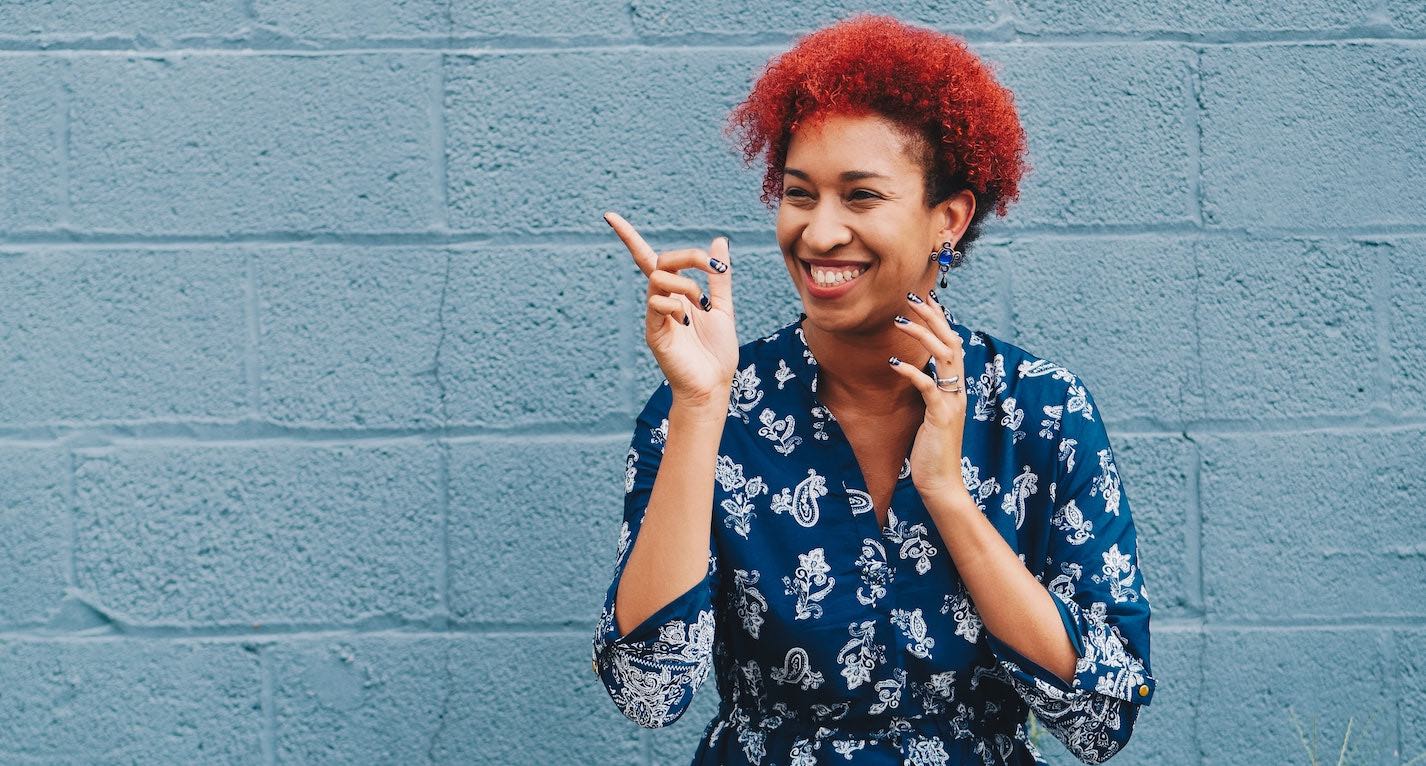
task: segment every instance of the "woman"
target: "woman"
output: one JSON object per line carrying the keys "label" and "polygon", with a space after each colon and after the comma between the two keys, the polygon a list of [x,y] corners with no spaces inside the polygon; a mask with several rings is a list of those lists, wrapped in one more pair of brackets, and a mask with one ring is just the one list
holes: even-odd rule
{"label": "woman", "polygon": [[[646,340],[666,377],[639,416],[627,460],[625,507],[613,577],[594,639],[593,667],[621,712],[644,727],[662,727],[680,717],[712,670],[722,705],[700,741],[694,764],[1043,764],[1026,732],[1032,713],[1081,760],[1097,764],[1122,749],[1156,684],[1149,667],[1149,612],[1128,503],[1095,400],[1074,372],[959,322],[930,287],[961,262],[989,209],[1002,214],[1017,195],[1025,141],[1010,96],[960,40],[882,17],[861,15],[806,36],[768,67],[733,116],[749,159],[767,151],[763,200],[779,199],[776,238],[805,310],[798,321],[747,345],[736,342],[727,238],[715,239],[709,250],[653,251],[626,220],[610,212],[607,220],[648,277]],[[705,269],[709,295],[680,270]]]}

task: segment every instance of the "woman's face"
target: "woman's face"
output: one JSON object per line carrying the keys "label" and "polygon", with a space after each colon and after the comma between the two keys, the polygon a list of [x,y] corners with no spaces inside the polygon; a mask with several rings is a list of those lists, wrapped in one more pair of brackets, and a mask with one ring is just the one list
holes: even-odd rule
{"label": "woman's face", "polygon": [[[933,208],[926,208],[924,170],[916,160],[917,143],[890,120],[876,115],[856,116],[835,115],[801,129],[792,137],[784,167],[784,193],[778,209],[776,233],[785,261],[808,315],[826,329],[885,331],[892,316],[905,312],[907,291],[924,296],[939,273],[930,253],[944,241],[957,242],[974,209],[974,195],[968,190]],[[829,293],[814,287],[812,261],[834,265],[846,281],[851,265],[862,273]]]}

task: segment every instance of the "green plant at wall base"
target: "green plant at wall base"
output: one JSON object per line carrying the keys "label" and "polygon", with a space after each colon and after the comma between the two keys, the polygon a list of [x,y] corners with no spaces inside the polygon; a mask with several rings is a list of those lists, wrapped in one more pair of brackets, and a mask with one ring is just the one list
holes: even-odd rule
{"label": "green plant at wall base", "polygon": [[[1320,766],[1316,750],[1317,734],[1316,721],[1314,717],[1314,727],[1310,744],[1293,707],[1289,705],[1288,712],[1297,731],[1299,740],[1307,752],[1309,760],[1309,766]],[[1346,754],[1355,717],[1349,717],[1343,740],[1340,748],[1336,766],[1344,766],[1346,762]],[[1415,764],[1426,763],[1426,752],[1423,752],[1405,763],[1401,766],[1414,766]]]}

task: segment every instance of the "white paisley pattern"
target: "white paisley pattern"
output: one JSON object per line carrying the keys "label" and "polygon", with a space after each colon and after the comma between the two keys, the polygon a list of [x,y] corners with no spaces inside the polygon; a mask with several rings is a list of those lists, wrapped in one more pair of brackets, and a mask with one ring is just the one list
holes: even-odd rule
{"label": "white paisley pattern", "polygon": [[[1031,715],[1080,760],[1099,764],[1128,744],[1141,705],[1151,702],[1156,684],[1149,665],[1149,606],[1130,505],[1101,417],[1087,385],[1069,369],[960,323],[944,311],[961,339],[969,385],[960,477],[980,511],[1051,596],[1077,658],[1072,678],[1061,678],[1013,649],[988,630],[935,521],[916,489],[905,454],[887,508],[875,507],[842,424],[817,396],[819,367],[798,321],[740,348],[715,466],[706,574],[636,625],[616,619],[615,603],[626,565],[635,550],[669,436],[672,390],[664,380],[640,412],[623,464],[624,510],[617,532],[613,573],[595,629],[591,665],[619,711],[640,727],[664,727],[684,716],[696,694],[721,694],[719,713],[705,724],[693,765],[758,766],[903,763],[918,766],[1044,764],[1027,731]],[[697,509],[668,508],[658,511],[691,525]]]}

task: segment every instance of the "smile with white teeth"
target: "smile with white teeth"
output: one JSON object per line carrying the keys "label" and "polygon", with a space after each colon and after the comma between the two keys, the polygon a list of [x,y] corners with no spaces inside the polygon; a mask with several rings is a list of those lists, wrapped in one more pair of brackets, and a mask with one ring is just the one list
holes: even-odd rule
{"label": "smile with white teeth", "polygon": [[832,269],[811,265],[810,270],[813,279],[819,286],[830,287],[851,281],[864,273],[864,269],[857,267]]}

